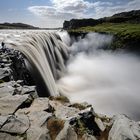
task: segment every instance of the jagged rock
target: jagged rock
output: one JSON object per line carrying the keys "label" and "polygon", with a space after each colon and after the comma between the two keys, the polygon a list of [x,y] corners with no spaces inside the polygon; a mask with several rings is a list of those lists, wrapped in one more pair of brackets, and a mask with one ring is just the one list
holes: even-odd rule
{"label": "jagged rock", "polygon": [[64,105],[59,102],[55,101],[49,101],[49,104],[51,107],[52,108],[55,110],[54,113],[57,118],[64,119],[64,120],[73,116],[79,112],[80,112],[80,110],[73,107],[69,107]]}
{"label": "jagged rock", "polygon": [[[0,98],[7,96],[12,95],[13,91],[14,93],[14,88],[12,87],[4,87],[0,86]],[[0,85],[2,85],[1,83]]]}
{"label": "jagged rock", "polygon": [[69,122],[65,122],[64,127],[57,136],[55,140],[77,140],[78,138],[76,133],[73,128],[69,125]]}
{"label": "jagged rock", "polygon": [[0,114],[3,115],[13,114],[29,97],[29,95],[14,95],[16,96],[8,95],[10,96],[6,96],[2,98],[0,98]]}
{"label": "jagged rock", "polygon": [[52,116],[52,114],[50,113],[48,113],[44,111],[35,111],[37,112],[32,112],[28,114],[30,120],[30,124],[31,126],[27,132],[27,140],[47,140],[45,139],[49,140],[50,139],[49,136],[47,126],[47,122],[48,118]]}
{"label": "jagged rock", "polygon": [[18,94],[20,95],[29,94],[35,98],[39,97],[38,96],[35,89],[35,86],[23,86],[19,84],[22,84],[22,81],[11,81],[9,82],[5,82],[0,84],[0,98],[11,95],[15,95]]}
{"label": "jagged rock", "polygon": [[35,92],[35,86],[25,86],[25,84],[22,88],[21,95],[26,94],[28,94],[32,92]]}
{"label": "jagged rock", "polygon": [[27,130],[29,127],[29,120],[27,116],[26,115],[22,115],[16,116],[13,115],[9,117],[8,118],[7,120],[1,128],[0,131],[3,132],[17,134],[24,134]]}
{"label": "jagged rock", "polygon": [[44,126],[40,128],[38,127],[31,126],[29,130],[27,132],[27,140],[51,140],[49,134],[48,130],[47,130],[45,126],[44,128]]}
{"label": "jagged rock", "polygon": [[100,118],[95,117],[95,119],[94,120],[102,132],[103,131],[105,130],[105,127],[103,123]]}
{"label": "jagged rock", "polygon": [[49,103],[49,99],[47,98],[38,98],[34,99],[34,101],[32,103],[30,107],[22,109],[20,109],[15,113],[18,114],[25,114],[36,113],[41,111],[45,111],[49,108],[48,101]]}
{"label": "jagged rock", "polygon": [[12,78],[12,70],[9,68],[0,68],[0,79],[6,82],[10,81]]}
{"label": "jagged rock", "polygon": [[6,116],[0,116],[0,128],[1,128],[10,116],[10,115]]}
{"label": "jagged rock", "polygon": [[20,109],[15,113],[18,115],[23,114],[27,114],[28,117],[30,122],[30,127],[27,131],[27,140],[50,140],[47,127],[47,122],[48,118],[52,116],[52,114],[45,111],[43,111],[48,109],[48,103],[49,99],[47,98],[35,98],[33,102],[30,107],[22,109]]}
{"label": "jagged rock", "polygon": [[1,133],[0,131],[0,140],[24,140],[24,137],[17,136],[13,136],[7,133]]}
{"label": "jagged rock", "polygon": [[114,117],[113,120],[114,122],[112,127],[109,133],[109,137],[108,140],[136,140],[140,139],[140,122],[136,122],[127,118],[126,116],[122,115],[118,115]]}
{"label": "jagged rock", "polygon": [[84,134],[86,135],[83,135],[82,140],[97,140],[96,137],[93,136],[88,134]]}

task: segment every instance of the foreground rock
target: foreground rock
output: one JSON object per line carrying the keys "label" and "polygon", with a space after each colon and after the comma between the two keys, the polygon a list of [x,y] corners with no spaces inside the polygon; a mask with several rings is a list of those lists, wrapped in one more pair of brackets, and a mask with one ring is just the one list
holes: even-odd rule
{"label": "foreground rock", "polygon": [[[107,116],[103,115],[96,114],[91,106],[86,104],[71,104],[66,97],[41,98],[37,97],[35,91],[33,87],[21,86],[19,82],[14,81],[10,83],[3,83],[0,89],[0,93],[7,84],[13,86],[10,89],[9,93],[4,96],[0,98],[0,139],[5,140],[108,140],[126,140],[130,139],[135,140],[140,139],[140,122],[136,122],[129,119],[123,115],[114,116],[113,118],[108,118]],[[15,88],[19,90],[14,91]]]}
{"label": "foreground rock", "polygon": [[113,118],[113,125],[109,133],[109,138],[107,139],[112,140],[130,140],[128,139],[132,140],[136,140],[140,139],[140,122],[136,122],[127,118],[127,117],[123,115],[119,115],[114,117]]}

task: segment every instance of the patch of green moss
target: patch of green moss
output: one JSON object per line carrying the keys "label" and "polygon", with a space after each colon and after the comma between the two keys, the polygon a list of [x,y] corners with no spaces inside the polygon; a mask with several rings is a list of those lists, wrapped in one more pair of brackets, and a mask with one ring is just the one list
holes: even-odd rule
{"label": "patch of green moss", "polygon": [[80,32],[78,31],[82,32],[80,31],[85,32],[93,32],[91,31],[98,32],[103,32],[113,34],[118,36],[122,36],[126,39],[132,38],[136,39],[140,39],[140,24],[136,24],[124,23],[104,23],[102,24],[101,24],[94,26],[91,27],[91,26],[79,28],[79,29],[70,30],[70,31],[75,32]]}

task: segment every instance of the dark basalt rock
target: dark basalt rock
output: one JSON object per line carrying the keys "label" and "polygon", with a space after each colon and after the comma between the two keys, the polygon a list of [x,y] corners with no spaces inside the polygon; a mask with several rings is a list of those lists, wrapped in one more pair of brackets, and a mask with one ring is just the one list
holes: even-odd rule
{"label": "dark basalt rock", "polygon": [[106,17],[98,19],[72,19],[69,21],[64,21],[63,25],[63,29],[74,29],[82,27],[90,26],[94,26],[100,24],[108,22],[111,23],[120,23],[124,22],[131,23],[140,23],[140,10],[134,10],[132,11],[119,13],[114,15],[110,17]]}
{"label": "dark basalt rock", "polygon": [[15,80],[15,81],[19,80],[23,80],[23,83],[26,85],[35,85],[35,84],[34,80],[25,63],[25,59],[26,60],[24,56],[18,51],[16,51],[13,49],[6,48],[2,42],[2,48],[0,50],[0,80],[4,80],[2,81],[9,82],[11,80]]}

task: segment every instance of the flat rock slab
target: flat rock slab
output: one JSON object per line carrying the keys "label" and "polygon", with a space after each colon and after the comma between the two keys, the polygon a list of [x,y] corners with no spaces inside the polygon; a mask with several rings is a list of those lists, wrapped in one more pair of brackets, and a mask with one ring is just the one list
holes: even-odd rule
{"label": "flat rock slab", "polygon": [[24,138],[19,136],[13,136],[7,133],[1,133],[0,131],[0,140],[24,140]]}
{"label": "flat rock slab", "polygon": [[49,99],[47,98],[38,98],[34,99],[34,100],[29,108],[20,109],[15,113],[18,114],[31,114],[29,115],[34,114],[38,114],[38,112],[42,112],[48,109],[49,105],[48,106]]}
{"label": "flat rock slab", "polygon": [[34,100],[30,108],[28,108],[28,111],[31,112],[43,111],[47,109],[48,109],[49,105],[48,106],[49,99],[47,98],[38,98],[34,99]]}
{"label": "flat rock slab", "polygon": [[18,108],[18,107],[28,99],[29,95],[14,95],[16,96],[8,95],[10,96],[6,96],[2,98],[0,98],[0,114],[2,115],[6,115],[13,114]]}
{"label": "flat rock slab", "polygon": [[27,134],[27,140],[50,140],[49,133],[49,132],[47,128],[47,119],[53,115],[50,113],[48,113],[44,111],[39,111],[37,112],[32,112],[28,114],[30,122],[31,127],[28,129]]}
{"label": "flat rock slab", "polygon": [[1,128],[10,116],[10,115],[6,116],[0,116],[0,128]]}
{"label": "flat rock slab", "polygon": [[17,134],[24,134],[27,130],[28,128],[29,130],[29,120],[27,116],[25,115],[16,116],[12,115],[14,116],[10,116],[0,130],[0,131],[8,133],[12,134],[10,133]]}
{"label": "flat rock slab", "polygon": [[11,95],[14,93],[15,88],[8,82],[9,83],[1,83],[0,86],[0,98]]}

